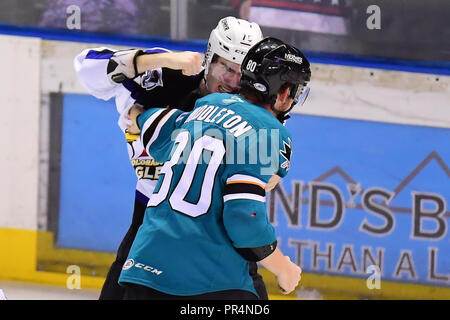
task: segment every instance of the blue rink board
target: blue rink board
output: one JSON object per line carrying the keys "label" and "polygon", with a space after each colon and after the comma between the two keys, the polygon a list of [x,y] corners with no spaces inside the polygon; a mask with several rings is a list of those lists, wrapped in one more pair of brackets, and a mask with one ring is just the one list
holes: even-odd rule
{"label": "blue rink board", "polygon": [[61,168],[61,179],[59,221],[57,244],[61,247],[112,252],[116,251],[130,224],[133,210],[136,176],[128,158],[126,141],[124,135],[117,124],[118,116],[113,99],[107,102],[87,95],[65,94],[63,101],[63,118]]}
{"label": "blue rink board", "polygon": [[[337,188],[345,203],[350,202],[350,193],[347,187],[350,182],[359,183],[362,189],[379,188],[390,192],[397,191],[389,204],[394,218],[394,226],[388,234],[374,235],[359,229],[365,220],[373,226],[381,227],[386,222],[383,218],[360,207],[346,208],[340,223],[333,229],[317,229],[309,227],[310,216],[309,189],[307,188],[301,193],[303,201],[299,214],[300,225],[292,225],[278,199],[276,203],[277,211],[273,220],[283,251],[302,265],[304,271],[368,278],[369,274],[363,269],[362,252],[364,246],[377,258],[377,252],[382,252],[382,279],[446,286],[450,286],[450,235],[448,231],[450,199],[450,130],[437,128],[302,115],[294,115],[286,124],[293,137],[293,152],[290,172],[282,182],[285,195],[291,195],[293,181],[301,182],[304,186],[313,180],[319,180]],[[438,239],[413,238],[412,223],[413,192],[438,196],[446,204],[445,231]],[[321,222],[333,219],[334,206],[321,205],[317,211]],[[422,231],[432,232],[438,229],[438,223],[432,219],[422,219]],[[314,265],[314,252],[331,253],[331,269],[327,264],[329,258],[318,258]],[[423,210],[435,211],[437,206],[432,202],[424,202]],[[336,202],[333,197],[326,193],[320,196],[319,200]],[[361,205],[361,192],[352,199],[356,205]],[[328,251],[327,244],[333,248]]]}
{"label": "blue rink board", "polygon": [[[286,195],[291,194],[294,180],[305,185],[329,172],[334,172],[321,181],[338,189],[345,203],[350,201],[350,195],[347,187],[349,179],[361,185],[361,189],[378,188],[391,192],[400,189],[389,205],[393,207],[394,225],[389,234],[375,235],[359,230],[364,220],[373,226],[383,226],[385,219],[360,207],[346,209],[340,224],[332,230],[319,230],[308,227],[309,217],[308,187],[301,194],[304,202],[300,207],[299,217],[300,224],[295,226],[290,223],[278,196],[275,203],[276,211],[274,223],[282,251],[301,264],[304,271],[367,278],[362,262],[362,247],[368,248],[373,256],[377,258],[377,252],[382,252],[382,279],[445,286],[449,286],[450,270],[450,237],[448,232],[450,199],[450,181],[448,169],[450,161],[450,130],[446,129],[301,115],[293,115],[286,125],[292,134],[293,152],[290,172],[281,184]],[[113,101],[106,102],[86,95],[65,94],[64,101],[61,187],[58,246],[70,248],[115,252],[131,221],[136,177],[128,159],[125,140],[117,124],[117,114]],[[446,203],[445,232],[439,239],[412,239],[412,191],[438,195]],[[317,267],[313,266],[313,248],[314,244],[319,252],[325,252],[328,245],[332,247],[331,268],[327,268],[325,259],[319,257]],[[318,215],[321,221],[326,221],[333,216],[333,206],[320,206]],[[436,227],[436,221],[424,219],[422,229],[432,232]],[[430,279],[430,251],[434,252],[434,275],[442,279]],[[424,210],[435,210],[434,203],[424,203]],[[306,243],[299,257],[297,248],[299,241]],[[361,192],[353,198],[355,205],[361,204]],[[329,195],[322,194],[320,200],[333,201]],[[415,170],[417,174],[405,181]],[[425,165],[416,170],[424,161]]]}

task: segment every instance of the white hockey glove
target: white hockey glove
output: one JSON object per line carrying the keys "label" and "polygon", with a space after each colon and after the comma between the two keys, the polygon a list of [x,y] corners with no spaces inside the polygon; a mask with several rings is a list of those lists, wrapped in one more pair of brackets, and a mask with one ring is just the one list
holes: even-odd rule
{"label": "white hockey glove", "polygon": [[136,78],[139,74],[137,70],[136,59],[139,56],[145,54],[144,51],[137,49],[131,49],[129,50],[124,50],[115,52],[109,60],[107,67],[107,75],[113,82],[117,83],[121,83],[128,79],[132,79]]}

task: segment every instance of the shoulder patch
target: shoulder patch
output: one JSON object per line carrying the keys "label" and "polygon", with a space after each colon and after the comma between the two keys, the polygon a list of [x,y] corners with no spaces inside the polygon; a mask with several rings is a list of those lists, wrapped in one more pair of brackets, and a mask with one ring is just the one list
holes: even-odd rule
{"label": "shoulder patch", "polygon": [[141,77],[141,87],[144,88],[149,91],[153,89],[158,86],[163,86],[162,75],[162,69],[160,68],[156,68],[158,69],[149,70],[144,73]]}
{"label": "shoulder patch", "polygon": [[287,142],[283,140],[283,150],[280,150],[280,152],[281,156],[287,161],[285,161],[281,164],[281,168],[286,169],[286,171],[288,171],[290,167],[290,162],[292,151],[292,143],[290,138],[288,138],[288,142]]}

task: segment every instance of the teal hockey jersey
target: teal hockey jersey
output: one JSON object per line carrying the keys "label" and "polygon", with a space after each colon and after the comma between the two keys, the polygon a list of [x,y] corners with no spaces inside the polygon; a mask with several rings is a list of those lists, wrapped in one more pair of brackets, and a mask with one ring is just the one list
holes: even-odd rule
{"label": "teal hockey jersey", "polygon": [[285,176],[289,169],[292,147],[291,138],[287,130],[270,112],[259,106],[250,103],[238,95],[215,93],[197,100],[194,110],[188,113],[172,109],[149,109],[138,118],[142,141],[148,153],[159,162],[164,162],[157,185],[149,200],[143,223],[138,232],[120,276],[119,284],[132,283],[147,286],[162,292],[174,295],[195,295],[210,292],[234,289],[246,290],[256,294],[249,272],[248,263],[234,248],[254,248],[273,244],[276,240],[274,229],[267,217],[264,188],[272,175]]}

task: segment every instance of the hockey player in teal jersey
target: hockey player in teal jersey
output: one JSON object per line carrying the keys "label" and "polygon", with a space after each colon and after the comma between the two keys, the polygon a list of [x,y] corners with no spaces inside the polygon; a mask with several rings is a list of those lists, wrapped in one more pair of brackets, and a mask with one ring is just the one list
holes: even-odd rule
{"label": "hockey player in teal jersey", "polygon": [[139,110],[132,109],[130,116],[138,126],[145,149],[159,162],[164,162],[158,183],[149,201],[145,216],[121,273],[119,283],[127,287],[126,299],[256,299],[257,295],[249,271],[249,261],[258,261],[276,276],[282,292],[288,293],[294,290],[300,280],[301,269],[278,250],[275,232],[267,217],[265,199],[265,192],[276,184],[278,178],[286,175],[289,169],[292,151],[291,136],[282,123],[293,106],[299,102],[303,102],[308,92],[306,85],[310,78],[309,62],[299,50],[273,38],[266,38],[250,49],[242,64],[241,91],[239,95],[216,93],[197,100],[194,110],[188,113],[172,109],[151,109],[138,116]]}

